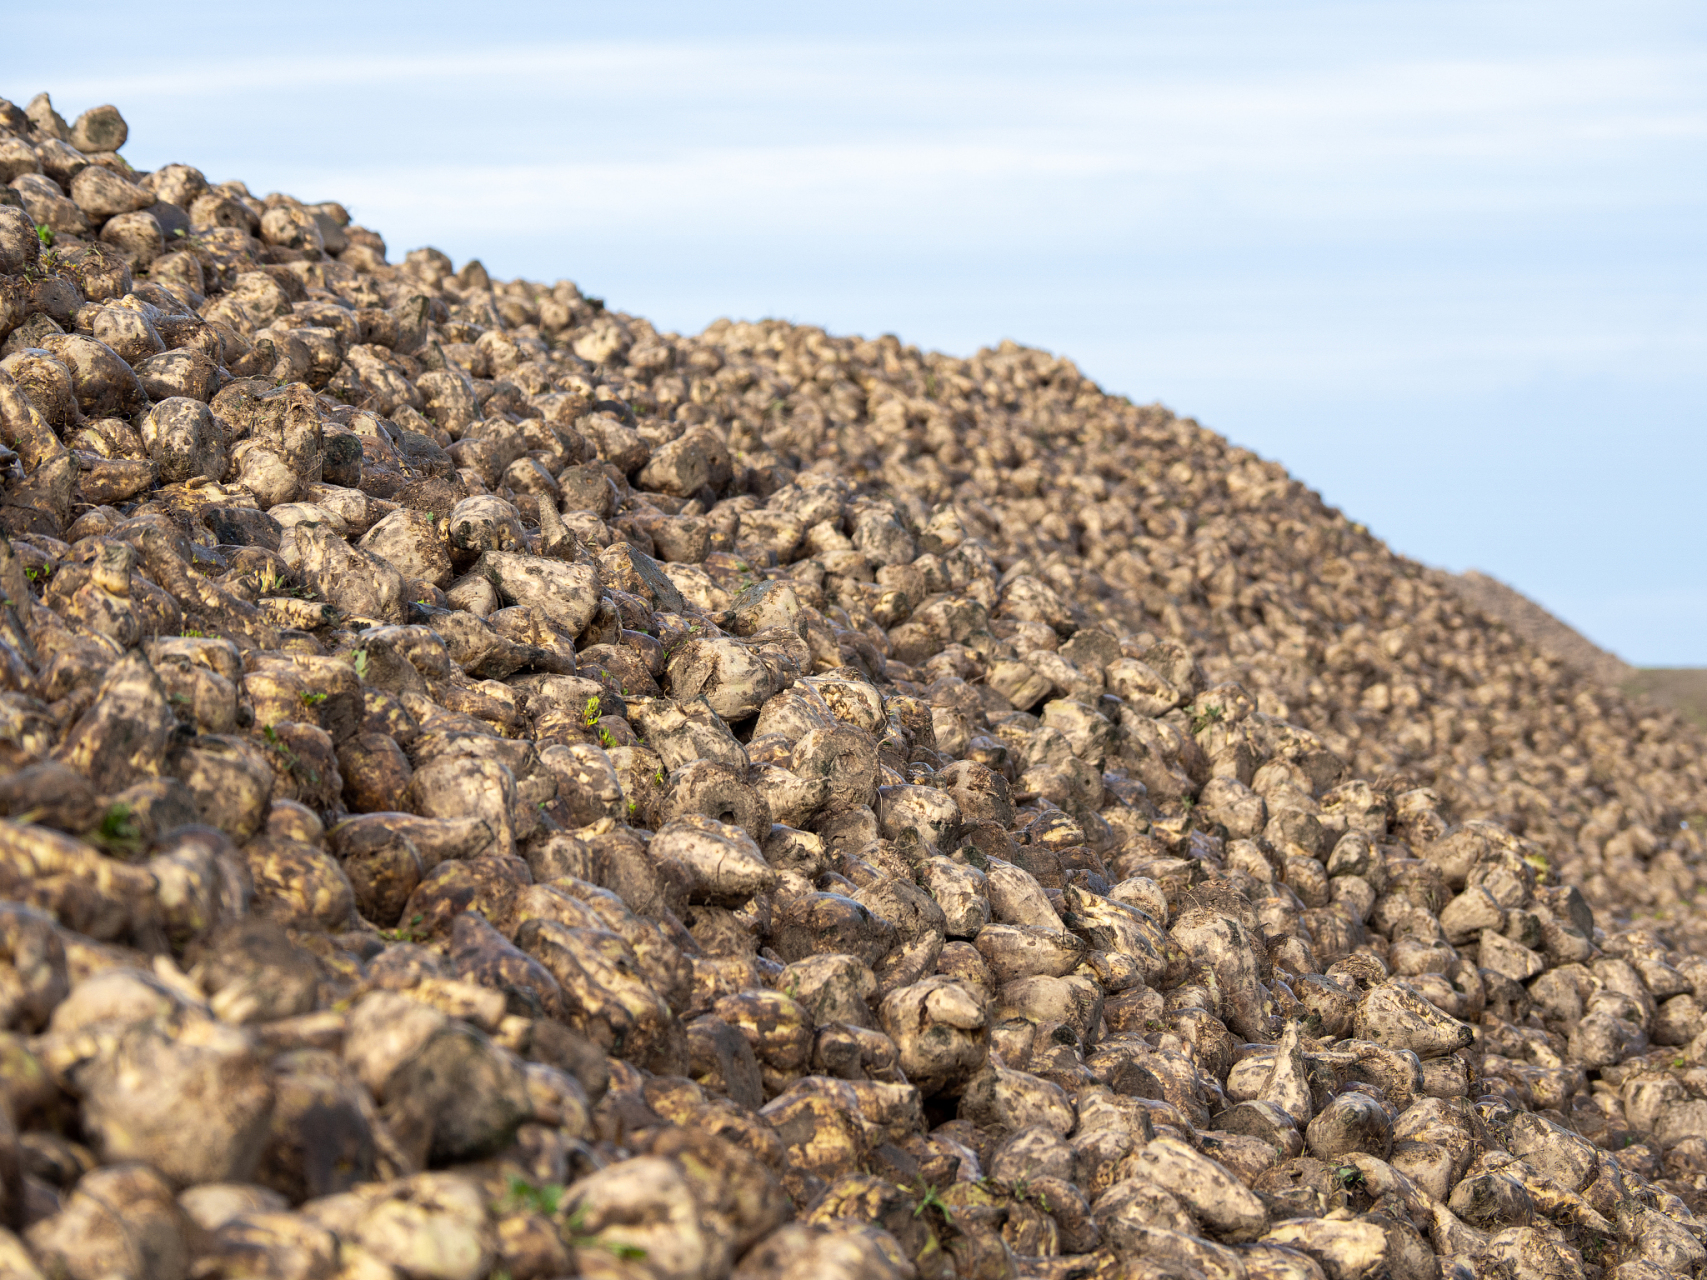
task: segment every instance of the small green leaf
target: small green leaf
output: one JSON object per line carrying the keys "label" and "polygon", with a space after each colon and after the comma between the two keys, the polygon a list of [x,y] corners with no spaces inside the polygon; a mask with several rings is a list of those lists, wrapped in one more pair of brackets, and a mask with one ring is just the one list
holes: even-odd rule
{"label": "small green leaf", "polygon": [[1348,1189],[1361,1186],[1365,1183],[1365,1176],[1361,1170],[1352,1165],[1341,1165],[1334,1170],[1334,1176],[1341,1185]]}
{"label": "small green leaf", "polygon": [[131,807],[128,803],[120,801],[109,805],[101,818],[98,830],[102,838],[114,841],[124,841],[136,839],[139,833]]}

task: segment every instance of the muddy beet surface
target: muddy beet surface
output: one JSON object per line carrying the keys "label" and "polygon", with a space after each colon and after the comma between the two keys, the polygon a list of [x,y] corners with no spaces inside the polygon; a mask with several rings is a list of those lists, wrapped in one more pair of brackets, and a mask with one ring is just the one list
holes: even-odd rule
{"label": "muddy beet surface", "polygon": [[771,321],[674,336],[559,283],[503,282],[423,248],[398,261],[336,203],[306,204],[175,164],[144,175],[122,160],[127,126],[112,106],[65,122],[44,95],[0,121],[0,1041],[0,1275],[78,1280],[547,1280],[1234,1279],[1695,1276],[1707,1254],[1707,960],[1699,957],[1704,787],[1699,736],[1531,647],[1268,462],[1169,412],[1105,395],[1065,360],[1010,344],[962,360]]}

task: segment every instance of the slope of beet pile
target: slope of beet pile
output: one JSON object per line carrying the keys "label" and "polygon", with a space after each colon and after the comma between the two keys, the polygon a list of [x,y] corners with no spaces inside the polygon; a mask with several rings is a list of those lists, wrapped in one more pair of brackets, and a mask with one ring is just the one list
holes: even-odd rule
{"label": "slope of beet pile", "polygon": [[770,321],[669,335],[560,283],[501,282],[425,248],[398,262],[339,206],[253,193],[177,163],[143,175],[119,157],[127,127],[111,106],[65,123],[46,98],[0,110],[0,1075],[0,1274],[78,1280],[539,1280],[575,1274],[621,1280],[1235,1280],[1696,1275],[1707,1258],[1707,965],[1695,952],[1706,796],[1698,737],[1537,652],[1268,463],[1184,419],[1104,394],[1066,361],[1008,344],[964,360]]}

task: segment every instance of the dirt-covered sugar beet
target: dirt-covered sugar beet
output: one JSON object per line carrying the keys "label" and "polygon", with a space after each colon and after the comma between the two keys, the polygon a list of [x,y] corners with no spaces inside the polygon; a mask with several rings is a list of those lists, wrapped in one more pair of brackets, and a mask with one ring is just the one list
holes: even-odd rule
{"label": "dirt-covered sugar beet", "polygon": [[1105,395],[1066,360],[1008,343],[965,360],[773,321],[667,334],[562,282],[501,281],[426,247],[401,258],[336,202],[310,203],[176,164],[142,174],[119,158],[129,129],[111,105],[65,120],[45,94],[0,121],[0,977],[0,1260],[17,1276],[702,1280],[1137,1280],[1699,1275],[1707,1258],[1707,934],[1696,908],[1707,806],[1699,737],[1481,615],[1445,576],[1398,557],[1274,465],[1165,410]]}

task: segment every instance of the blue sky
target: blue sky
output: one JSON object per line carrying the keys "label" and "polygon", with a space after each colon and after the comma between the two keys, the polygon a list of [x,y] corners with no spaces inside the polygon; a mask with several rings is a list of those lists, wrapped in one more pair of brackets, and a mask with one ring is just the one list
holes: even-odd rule
{"label": "blue sky", "polygon": [[505,275],[569,279],[670,329],[696,331],[716,316],[778,316],[964,354],[1007,337],[1065,353],[1110,391],[1163,402],[1286,466],[1404,553],[1450,569],[1477,567],[1513,583],[1633,662],[1707,666],[1707,563],[1701,555],[1707,445],[1707,10],[1698,4],[1363,0],[1359,3],[873,4],[819,11],[796,5],[337,6],[311,1],[253,14],[178,4],[169,23],[127,5],[80,5],[75,38],[47,7],[9,16],[0,93],[21,102],[46,87],[67,116],[103,100],[118,103],[133,127],[127,155],[143,168],[180,159],[255,188],[344,201],[398,252],[427,242]]}

